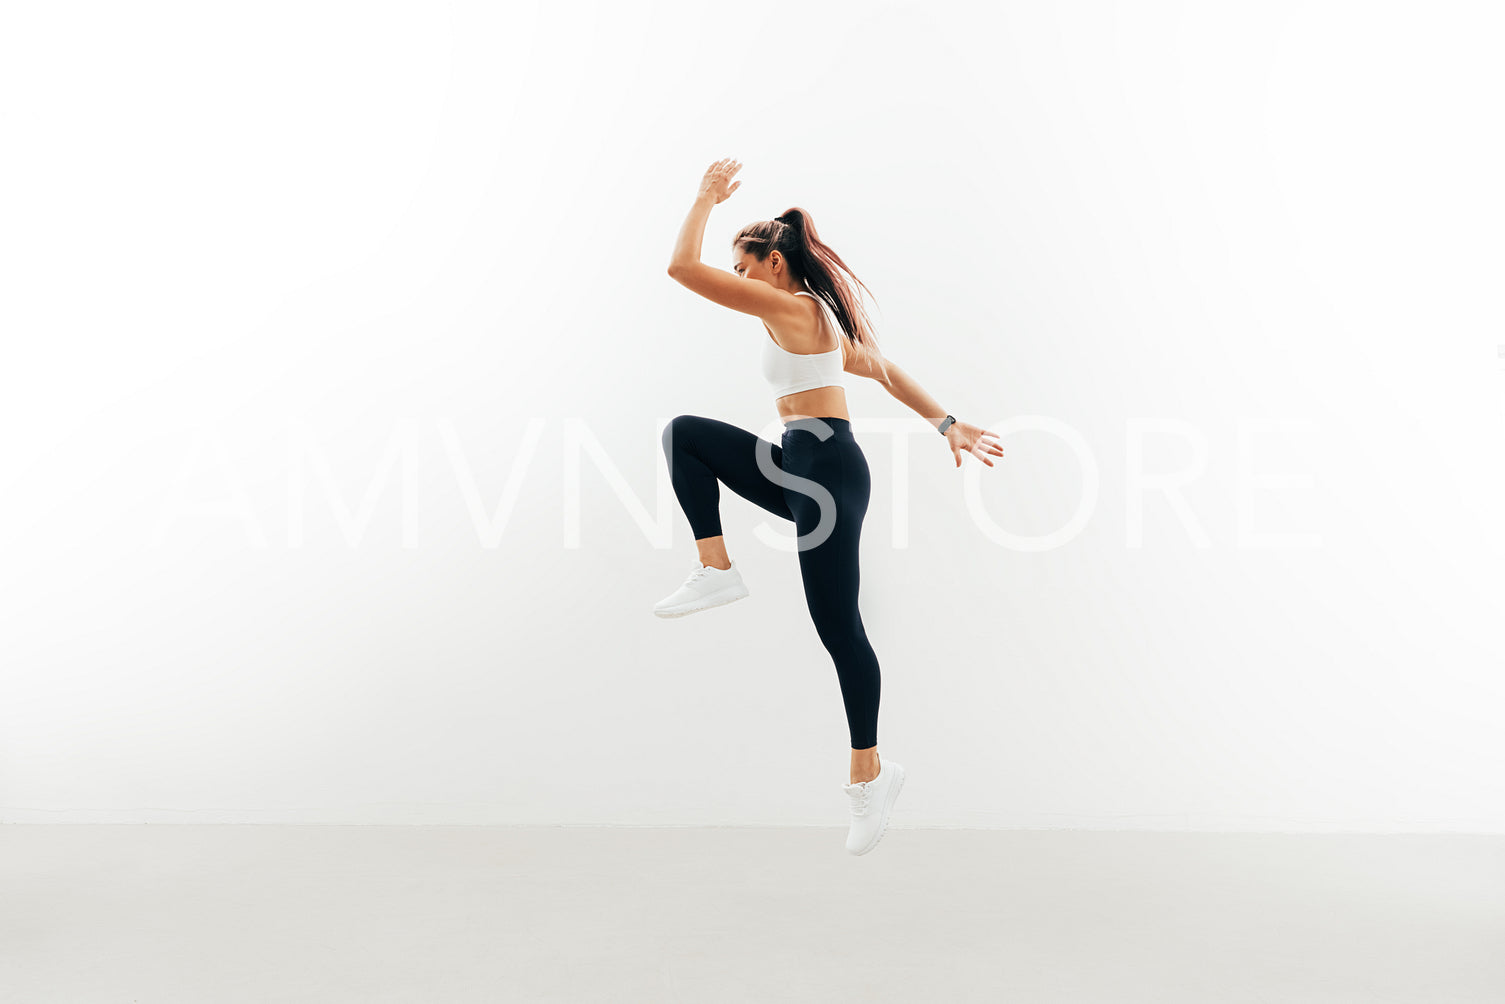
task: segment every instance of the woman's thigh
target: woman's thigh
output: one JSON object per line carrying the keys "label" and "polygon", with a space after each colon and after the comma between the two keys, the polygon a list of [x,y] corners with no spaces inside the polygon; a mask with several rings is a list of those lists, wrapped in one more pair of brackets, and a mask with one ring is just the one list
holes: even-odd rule
{"label": "woman's thigh", "polygon": [[792,521],[794,517],[780,480],[771,480],[759,464],[760,452],[774,479],[782,477],[783,451],[781,445],[764,440],[747,430],[726,422],[702,416],[684,415],[675,418],[665,430],[665,442],[671,455],[677,449],[682,449],[698,459],[723,483],[737,494],[773,514]]}
{"label": "woman's thigh", "polygon": [[803,441],[792,457],[786,453],[786,493],[799,536],[799,557],[807,604],[818,628],[852,630],[858,622],[859,559],[861,531],[871,494],[870,470],[862,453],[854,444],[820,444],[807,452]]}

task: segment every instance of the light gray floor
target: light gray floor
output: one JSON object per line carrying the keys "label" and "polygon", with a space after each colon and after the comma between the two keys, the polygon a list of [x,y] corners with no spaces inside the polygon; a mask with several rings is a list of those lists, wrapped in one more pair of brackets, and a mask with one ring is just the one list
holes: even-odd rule
{"label": "light gray floor", "polygon": [[911,1002],[1005,1001],[1038,1004],[1397,1002],[1460,1004],[1505,1002],[1505,837],[1200,834],[890,829],[874,853],[860,859],[844,854],[845,829],[586,829],[576,828],[11,825],[0,829],[0,999],[14,1003],[317,1002]]}

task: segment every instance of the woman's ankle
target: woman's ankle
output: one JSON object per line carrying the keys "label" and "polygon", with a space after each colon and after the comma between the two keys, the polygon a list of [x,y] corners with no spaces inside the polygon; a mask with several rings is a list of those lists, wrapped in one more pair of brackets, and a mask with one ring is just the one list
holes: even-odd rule
{"label": "woman's ankle", "polygon": [[854,749],[849,773],[850,783],[856,783],[873,780],[881,773],[881,760],[875,747],[863,750],[859,751]]}
{"label": "woman's ankle", "polygon": [[719,535],[711,538],[703,538],[696,541],[699,561],[705,566],[725,570],[730,567],[730,561],[723,542],[724,538]]}

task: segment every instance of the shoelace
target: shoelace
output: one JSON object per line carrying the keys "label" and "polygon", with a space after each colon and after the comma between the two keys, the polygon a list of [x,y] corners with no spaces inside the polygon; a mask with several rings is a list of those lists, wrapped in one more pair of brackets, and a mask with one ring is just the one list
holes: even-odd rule
{"label": "shoelace", "polygon": [[714,569],[713,566],[698,565],[691,574],[688,581],[693,582],[707,575],[712,571],[727,571],[730,569]]}
{"label": "shoelace", "polygon": [[853,791],[849,788],[848,793],[852,800],[852,810],[853,814],[858,816],[865,815],[868,807],[869,787],[863,784],[857,791]]}

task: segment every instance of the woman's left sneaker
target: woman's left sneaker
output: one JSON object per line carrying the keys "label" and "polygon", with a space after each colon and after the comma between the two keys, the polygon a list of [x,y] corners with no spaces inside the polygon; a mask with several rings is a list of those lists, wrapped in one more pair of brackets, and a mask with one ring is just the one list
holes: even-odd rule
{"label": "woman's left sneaker", "polygon": [[749,592],[733,560],[725,570],[703,565],[697,561],[695,570],[677,590],[658,602],[654,608],[655,615],[664,618],[677,617],[734,601],[748,596]]}
{"label": "woman's left sneaker", "polygon": [[877,845],[886,828],[892,807],[902,787],[905,775],[904,768],[896,762],[884,758],[880,756],[880,773],[874,780],[842,786],[851,801],[851,823],[845,849],[850,853],[858,856],[869,852]]}

